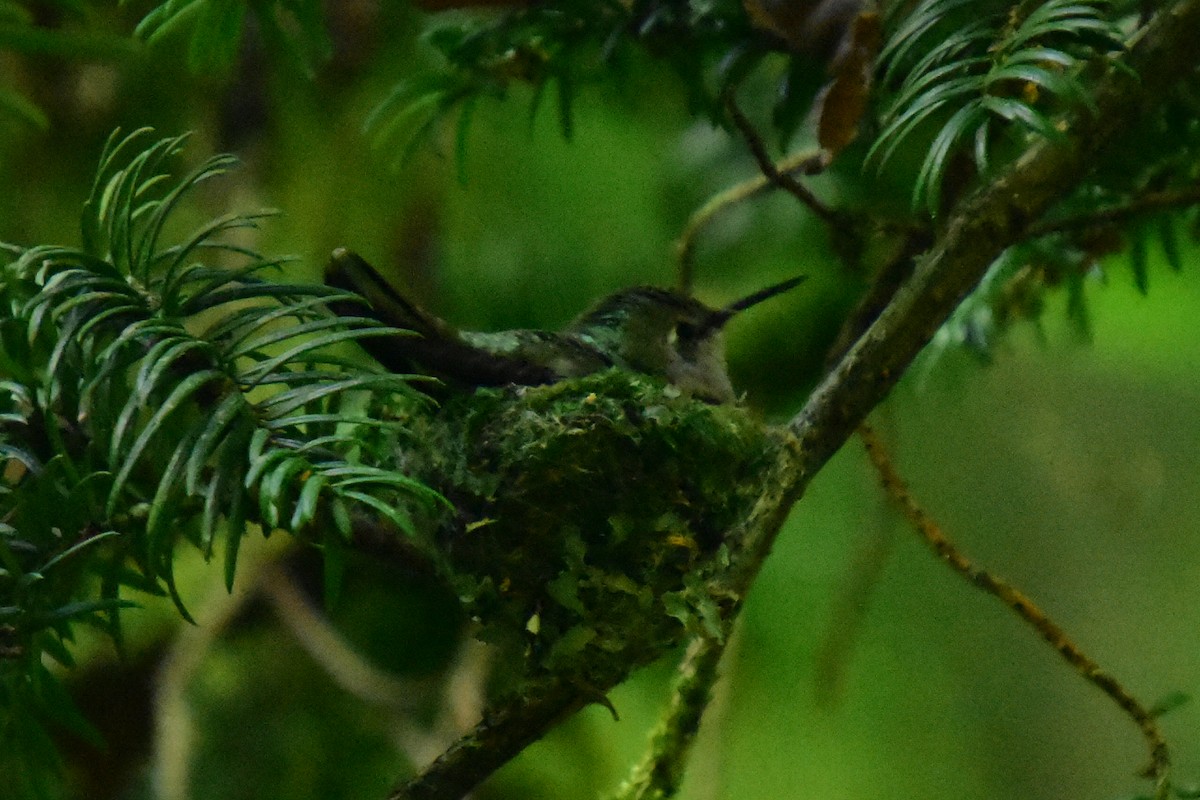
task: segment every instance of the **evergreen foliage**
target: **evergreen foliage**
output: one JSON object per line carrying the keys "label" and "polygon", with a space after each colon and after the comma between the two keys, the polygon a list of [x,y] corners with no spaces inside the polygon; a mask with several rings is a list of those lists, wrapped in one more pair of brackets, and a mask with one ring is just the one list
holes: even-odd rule
{"label": "evergreen foliage", "polygon": [[[284,531],[322,552],[326,601],[336,599],[364,517],[424,558],[485,633],[554,695],[581,685],[598,694],[690,636],[721,642],[747,588],[728,576],[750,534],[739,528],[773,491],[779,509],[799,494],[771,465],[803,449],[790,431],[769,433],[740,408],[704,406],[639,378],[607,373],[562,386],[481,391],[436,409],[410,384],[426,379],[363,364],[345,346],[366,337],[408,335],[363,316],[335,316],[328,304],[362,299],[325,286],[286,279],[288,259],[265,257],[249,240],[275,212],[230,213],[185,229],[196,190],[233,170],[235,157],[221,154],[181,171],[187,136],[161,138],[143,129],[109,136],[83,209],[79,245],[0,244],[0,768],[14,797],[59,797],[54,730],[98,739],[62,685],[78,628],[96,628],[121,647],[125,612],[142,595],[166,596],[190,622],[173,568],[181,544],[223,562],[225,585],[232,589],[244,536]],[[629,73],[649,63],[674,77],[673,94],[689,116],[738,136],[764,176],[709,208],[692,236],[719,211],[772,187],[787,189],[821,220],[850,271],[882,288],[840,332],[854,340],[923,260],[959,204],[1038,146],[1074,147],[1076,128],[1098,115],[1097,87],[1116,74],[1137,81],[1123,61],[1144,33],[1155,4],[1118,0],[926,0],[842,3],[832,35],[764,0],[563,0],[525,3],[425,20],[424,44],[439,62],[372,99],[363,131],[396,170],[449,126],[460,175],[464,176],[478,103],[527,85],[532,114],[552,95],[561,134],[573,136],[579,92],[591,84],[636,85]],[[931,357],[962,346],[986,361],[1014,321],[1041,320],[1053,292],[1064,291],[1069,320],[1086,337],[1091,316],[1085,288],[1111,253],[1128,250],[1132,284],[1147,293],[1154,254],[1178,272],[1200,197],[1200,86],[1191,65],[1167,97],[1129,125],[1117,150],[1004,250],[934,338]],[[116,8],[74,0],[28,4],[0,0],[0,44],[19,55],[116,62],[183,40],[187,67],[199,75],[228,75],[259,41],[298,78],[315,78],[335,50],[325,7],[315,0],[178,0]],[[0,88],[0,114],[32,128],[50,129],[52,114],[7,74]],[[684,682],[695,704],[684,731],[665,736],[681,766],[710,684]],[[774,157],[797,140],[818,143],[819,158]],[[818,198],[799,185],[809,169],[829,177]],[[876,182],[906,187],[900,203],[872,196]],[[627,792],[654,789],[654,762]],[[701,670],[712,681],[720,651]]]}
{"label": "evergreen foliage", "polygon": [[404,377],[357,365],[337,354],[337,344],[367,336],[395,333],[368,319],[332,317],[323,304],[351,297],[319,285],[293,284],[270,279],[283,261],[265,258],[235,238],[273,214],[268,211],[220,216],[172,243],[173,215],[189,192],[233,167],[232,156],[215,156],[180,178],[171,174],[186,137],[147,142],[148,130],[110,138],[82,217],[82,246],[12,247],[0,287],[6,312],[0,324],[4,376],[1,452],[8,464],[0,498],[0,635],[0,702],[7,774],[42,775],[52,752],[42,726],[52,719],[86,731],[42,656],[70,666],[72,631],[77,624],[97,625],[121,642],[120,610],[131,605],[127,590],[171,595],[184,618],[190,618],[176,590],[172,565],[176,546],[185,540],[210,556],[223,536],[226,583],[232,588],[239,544],[249,525],[311,537],[329,557],[330,591],[336,593],[338,553],[348,545],[352,507],[363,504],[408,531],[407,503],[435,503],[434,492],[392,468],[394,441],[379,410],[399,397],[417,398]]}

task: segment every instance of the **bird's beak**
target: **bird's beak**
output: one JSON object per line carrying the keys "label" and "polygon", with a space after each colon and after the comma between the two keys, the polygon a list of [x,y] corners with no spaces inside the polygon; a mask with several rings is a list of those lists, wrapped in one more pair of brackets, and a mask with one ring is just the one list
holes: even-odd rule
{"label": "bird's beak", "polygon": [[783,293],[801,284],[807,279],[807,275],[800,275],[757,291],[726,306],[714,312],[713,327],[721,327],[737,314],[770,298]]}

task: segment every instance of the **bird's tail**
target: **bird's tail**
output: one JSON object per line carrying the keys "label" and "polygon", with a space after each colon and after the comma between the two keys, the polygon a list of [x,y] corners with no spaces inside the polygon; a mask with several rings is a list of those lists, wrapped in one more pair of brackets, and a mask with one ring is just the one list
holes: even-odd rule
{"label": "bird's tail", "polygon": [[[413,331],[428,339],[457,337],[457,332],[441,320],[425,311],[395,290],[379,272],[357,254],[345,248],[339,248],[333,251],[325,273],[325,284],[358,294],[369,304],[372,314],[378,321],[391,327]],[[334,312],[346,316],[364,313],[361,306],[347,301],[332,303]]]}

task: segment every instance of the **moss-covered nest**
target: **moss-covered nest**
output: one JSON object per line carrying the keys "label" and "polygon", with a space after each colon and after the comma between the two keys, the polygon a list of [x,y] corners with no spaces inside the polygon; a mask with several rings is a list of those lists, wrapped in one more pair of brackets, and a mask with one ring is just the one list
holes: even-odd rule
{"label": "moss-covered nest", "polygon": [[431,522],[443,572],[489,639],[522,645],[531,673],[568,673],[600,684],[618,671],[651,660],[677,643],[688,628],[716,626],[724,598],[709,596],[707,580],[728,563],[727,531],[746,514],[758,493],[761,475],[770,459],[771,442],[762,425],[742,407],[705,405],[644,376],[612,371],[549,386],[479,391],[449,400],[419,433],[421,455],[410,464],[416,475],[447,496],[457,511]]}

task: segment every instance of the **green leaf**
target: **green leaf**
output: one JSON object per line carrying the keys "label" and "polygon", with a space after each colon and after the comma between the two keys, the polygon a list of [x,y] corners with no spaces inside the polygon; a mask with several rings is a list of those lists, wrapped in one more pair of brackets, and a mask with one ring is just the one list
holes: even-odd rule
{"label": "green leaf", "polygon": [[318,510],[321,493],[328,485],[328,479],[322,474],[318,472],[307,478],[304,482],[290,521],[289,529],[294,532],[299,531],[314,520]]}
{"label": "green leaf", "polygon": [[169,560],[166,563],[158,565],[157,568],[162,575],[165,584],[168,590],[168,595],[183,619],[190,624],[195,625],[197,624],[186,607],[178,591],[174,576],[173,566]]}
{"label": "green leaf", "polygon": [[[320,295],[304,298],[298,298],[278,307],[260,306],[242,309],[226,315],[205,331],[204,336],[208,341],[223,340],[223,349],[227,352],[238,352],[243,342],[259,330],[276,323],[287,322],[292,319],[300,320],[305,318],[327,316],[326,307],[330,303],[361,300],[358,295],[343,292],[329,295]],[[354,316],[353,320],[367,319]]]}
{"label": "green leaf", "polygon": [[210,557],[215,543],[217,522],[223,514],[229,525],[245,526],[244,516],[235,522],[235,514],[241,513],[245,491],[244,480],[248,464],[245,451],[252,437],[247,425],[236,429],[223,439],[214,456],[212,474],[204,493],[205,502],[201,522],[200,538],[206,558]]}
{"label": "green leaf", "polygon": [[258,428],[251,437],[249,457],[250,467],[242,484],[248,488],[258,483],[264,473],[280,461],[293,455],[292,451],[277,447],[271,439],[271,432],[264,428]]}
{"label": "green leaf", "polygon": [[1009,63],[988,73],[987,80],[988,89],[1003,81],[1011,81],[1031,83],[1053,94],[1080,99],[1088,96],[1078,82],[1039,65],[1015,63]]}
{"label": "green leaf", "polygon": [[[273,345],[310,334],[333,330],[340,330],[356,324],[378,327],[379,323],[372,318],[364,317],[334,317],[325,316],[302,323],[289,325],[263,334],[251,341],[243,343],[240,347],[230,353],[230,357],[237,358],[259,352]],[[410,331],[407,335],[415,335]]]}
{"label": "green leaf", "polygon": [[287,458],[280,461],[269,474],[264,477],[258,488],[261,518],[266,525],[271,528],[279,527],[284,516],[289,499],[292,479],[312,469],[312,465],[304,458],[289,452]]}
{"label": "green leaf", "polygon": [[221,438],[240,415],[248,413],[249,405],[245,397],[239,393],[229,393],[220,403],[208,418],[192,450],[186,469],[187,492],[195,493],[204,467],[212,455],[225,439]]}
{"label": "green leaf", "polygon": [[185,466],[197,436],[197,432],[194,428],[180,440],[163,470],[151,501],[146,523],[146,534],[152,563],[159,558],[166,560],[170,557],[176,536],[174,531],[168,530],[167,526],[179,519],[181,510],[175,501],[186,483]]}
{"label": "green leaf", "polygon": [[248,391],[258,385],[262,378],[284,365],[296,362],[304,355],[329,347],[336,344],[361,338],[364,332],[355,330],[336,330],[301,342],[279,354],[256,365],[242,373],[241,380]]}
{"label": "green leaf", "polygon": [[92,315],[81,325],[76,333],[76,337],[81,340],[91,337],[96,329],[105,325],[115,318],[142,316],[146,310],[145,305],[130,304],[110,304],[105,308]]}
{"label": "green leaf", "polygon": [[[172,276],[183,267],[184,262],[195,250],[215,242],[220,236],[236,230],[249,229],[257,229],[259,221],[279,215],[277,210],[265,209],[254,213],[231,213],[215,219],[203,225],[195,231],[181,244],[171,248],[173,260],[167,269],[167,275]],[[188,313],[182,310],[178,313]]]}
{"label": "green leaf", "polygon": [[236,564],[240,543],[246,531],[246,493],[238,485],[232,485],[228,508],[226,512],[226,546],[224,566],[224,572],[225,584],[228,591],[232,591],[236,569]]}
{"label": "green leaf", "polygon": [[43,573],[49,572],[57,565],[84,550],[112,537],[121,535],[116,531],[109,530],[89,537],[79,542],[53,557],[40,567],[39,571]]}
{"label": "green leaf", "polygon": [[336,292],[328,287],[314,285],[310,286],[271,284],[242,284],[235,286],[208,291],[199,292],[188,299],[178,311],[180,315],[192,316],[204,311],[216,308],[226,304],[255,299],[285,298],[289,299],[307,296],[317,296],[326,298]]}
{"label": "green leaf", "polygon": [[[168,371],[191,353],[199,351],[207,354],[210,348],[207,342],[183,336],[176,336],[161,341],[155,344],[145,358],[133,387],[138,405],[145,405],[167,377],[178,378],[178,373],[168,376]],[[204,358],[206,367],[211,358]]]}
{"label": "green leaf", "polygon": [[1182,272],[1183,262],[1178,239],[1173,219],[1169,216],[1164,215],[1159,222],[1159,234],[1164,256],[1171,270],[1177,273]]}
{"label": "green leaf", "polygon": [[1051,120],[1025,103],[1009,98],[987,96],[981,99],[981,107],[1009,121],[1016,121],[1047,139],[1058,141],[1065,141],[1065,134],[1056,128]]}
{"label": "green leaf", "polygon": [[174,31],[185,25],[193,17],[200,12],[204,0],[166,0],[147,13],[135,28],[134,35],[145,40],[149,43],[154,43],[168,36]]}
{"label": "green leaf", "polygon": [[387,373],[361,375],[341,380],[303,385],[278,393],[255,405],[261,414],[268,414],[273,418],[279,418],[315,401],[354,390],[366,389],[402,392],[412,392],[403,376]]}
{"label": "green leaf", "polygon": [[346,541],[350,541],[353,536],[353,523],[350,512],[347,505],[342,497],[334,497],[330,505],[331,515],[336,529]]}
{"label": "green leaf", "polygon": [[290,428],[310,428],[316,424],[325,423],[337,425],[357,425],[385,429],[392,429],[403,428],[405,423],[397,420],[384,420],[361,416],[354,416],[344,413],[309,413],[269,419],[262,422],[265,428],[275,431],[280,431]]}
{"label": "green leaf", "polygon": [[[112,459],[111,463],[120,463],[109,497],[105,512],[110,516],[114,514],[132,471],[150,442],[159,432],[167,418],[180,406],[207,384],[224,378],[223,374],[214,370],[206,370],[191,375],[181,381],[156,410],[139,433],[127,453],[121,457]],[[121,456],[118,451],[112,455]]]}
{"label": "green leaf", "polygon": [[449,508],[454,507],[445,498],[420,482],[398,472],[359,465],[349,465],[345,467],[325,469],[326,476],[337,479],[333,485],[340,490],[349,486],[364,484],[373,484],[381,486],[391,486],[411,493],[428,503],[438,502]]}
{"label": "green leaf", "polygon": [[[880,61],[904,61],[904,51],[913,47],[918,40],[960,7],[973,6],[978,7],[978,0],[921,0],[908,14],[897,28],[888,35],[888,39],[880,55]],[[997,12],[990,12],[984,11],[991,18],[997,17]]]}
{"label": "green leaf", "polygon": [[375,510],[384,518],[390,521],[400,530],[411,538],[417,539],[418,535],[409,515],[403,511],[369,494],[350,490],[339,490],[339,494],[345,498],[350,499]]}
{"label": "green leaf", "polygon": [[941,207],[941,182],[951,155],[958,141],[980,118],[980,111],[976,105],[968,105],[958,110],[945,124],[931,146],[914,185],[913,196],[914,205],[919,204],[920,198],[925,197],[925,205],[930,214],[936,216]]}
{"label": "green leaf", "polygon": [[227,173],[239,163],[236,158],[230,155],[220,155],[208,159],[191,173],[178,181],[175,187],[156,203],[154,211],[144,225],[138,248],[140,262],[148,262],[155,256],[163,228],[168,218],[177,209],[182,198],[204,181]]}

